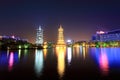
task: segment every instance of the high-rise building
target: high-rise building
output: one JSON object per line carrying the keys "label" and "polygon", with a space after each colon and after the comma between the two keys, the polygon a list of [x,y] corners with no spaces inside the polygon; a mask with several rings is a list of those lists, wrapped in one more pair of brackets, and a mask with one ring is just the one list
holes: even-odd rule
{"label": "high-rise building", "polygon": [[40,25],[38,29],[37,28],[36,40],[36,45],[42,45],[43,43],[43,30]]}
{"label": "high-rise building", "polygon": [[57,46],[61,46],[65,45],[64,38],[64,36],[63,31],[64,31],[61,25],[60,26],[58,30],[58,35]]}
{"label": "high-rise building", "polygon": [[120,29],[118,29],[116,30],[109,31],[107,32],[101,31],[97,31],[96,34],[95,33],[92,37],[92,41],[120,41]]}

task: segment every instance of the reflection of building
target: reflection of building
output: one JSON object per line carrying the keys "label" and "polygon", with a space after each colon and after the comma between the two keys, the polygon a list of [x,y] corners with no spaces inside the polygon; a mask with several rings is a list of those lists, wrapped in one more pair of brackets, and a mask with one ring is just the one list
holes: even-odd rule
{"label": "reflection of building", "polygon": [[35,72],[37,75],[39,77],[43,68],[43,61],[44,60],[43,56],[44,58],[42,50],[36,50],[35,55]]}
{"label": "reflection of building", "polygon": [[72,56],[72,49],[73,48],[69,47],[67,49],[67,56],[68,64],[70,65],[71,64]]}
{"label": "reflection of building", "polygon": [[18,37],[14,36],[0,36],[0,40],[5,41],[9,41],[7,40],[15,42],[19,41],[24,42],[28,42],[28,40],[26,39],[22,39]]}
{"label": "reflection of building", "polygon": [[103,53],[105,52],[101,49],[102,51],[100,52],[102,52],[99,56],[99,64],[103,74],[105,75],[108,74],[109,68],[108,64],[109,66],[107,53]]}
{"label": "reflection of building", "polygon": [[12,51],[10,54],[9,63],[8,67],[9,71],[11,71],[13,67],[14,59],[14,55]]}
{"label": "reflection of building", "polygon": [[64,37],[63,31],[64,31],[61,25],[60,24],[60,28],[58,30],[58,35],[57,46],[65,46]]}
{"label": "reflection of building", "polygon": [[86,49],[86,47],[82,47],[82,52],[84,60],[85,59]]}
{"label": "reflection of building", "polygon": [[116,30],[115,30],[107,32],[101,31],[97,31],[95,35],[93,35],[92,40],[95,41],[115,41],[120,40],[120,29]]}
{"label": "reflection of building", "polygon": [[15,65],[16,64],[19,62],[18,55],[17,51],[13,52],[12,52],[8,50],[6,51],[0,51],[0,69],[3,70],[6,68],[8,68],[8,72],[9,70],[10,72],[14,69],[13,68]]}
{"label": "reflection of building", "polygon": [[43,49],[44,57],[46,60],[47,53],[47,49],[45,49],[47,48]]}
{"label": "reflection of building", "polygon": [[56,49],[57,59],[58,62],[57,63],[58,73],[61,79],[63,77],[65,69],[65,55],[66,49],[62,47]]}
{"label": "reflection of building", "polygon": [[36,44],[39,45],[43,44],[43,30],[40,25],[39,28],[37,30],[36,40]]}

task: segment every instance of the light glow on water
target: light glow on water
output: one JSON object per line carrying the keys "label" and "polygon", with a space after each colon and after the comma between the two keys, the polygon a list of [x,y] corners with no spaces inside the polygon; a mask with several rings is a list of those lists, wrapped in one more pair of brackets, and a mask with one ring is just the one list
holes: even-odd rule
{"label": "light glow on water", "polygon": [[120,48],[92,48],[91,50],[93,51],[91,52],[94,57],[99,65],[99,66],[101,70],[103,75],[105,75],[109,73],[111,67],[112,68],[116,68],[120,67]]}
{"label": "light glow on water", "polygon": [[21,49],[18,50],[18,56],[20,60],[21,54]]}
{"label": "light glow on water", "polygon": [[38,77],[41,75],[43,67],[43,63],[44,57],[43,59],[43,54],[42,50],[36,50],[35,53],[35,72]]}
{"label": "light glow on water", "polygon": [[72,56],[72,49],[73,48],[69,47],[67,49],[67,56],[68,64],[70,65],[71,64]]}
{"label": "light glow on water", "polygon": [[[115,78],[120,76],[115,74],[120,74],[120,48],[99,48],[81,47],[78,48],[74,47],[75,48],[69,47],[65,48],[63,47],[59,47],[57,48],[48,49],[36,50],[22,50],[18,50],[0,51],[0,74],[1,72],[0,79],[2,76],[3,79],[1,80],[6,80],[8,76],[8,80],[11,79],[13,79],[15,76],[15,79],[19,79],[18,76],[21,77],[22,77],[28,80],[32,79],[34,80],[38,79],[39,80],[54,80],[52,79],[58,80],[59,77],[59,80],[65,79],[68,80],[73,80],[77,78],[79,80],[83,80],[81,79],[87,80],[85,79],[96,80],[100,80],[98,79],[102,77],[102,79],[104,79],[103,77],[107,78],[112,75]],[[6,79],[3,78],[4,76]],[[94,77],[95,75],[95,79]]]}
{"label": "light glow on water", "polygon": [[57,55],[58,61],[57,59],[58,62],[57,63],[58,73],[61,79],[63,77],[65,69],[65,49],[63,47],[59,47],[59,49],[56,49]]}
{"label": "light glow on water", "polygon": [[82,50],[83,52],[83,57],[85,60],[86,55],[86,51],[84,46],[82,49],[84,50]]}
{"label": "light glow on water", "polygon": [[43,49],[44,57],[46,60],[47,53],[47,49]]}
{"label": "light glow on water", "polygon": [[101,54],[100,53],[99,61],[100,67],[102,71],[103,74],[106,75],[108,74],[109,68],[108,58],[106,54],[105,52],[104,54],[103,50]]}
{"label": "light glow on water", "polygon": [[13,66],[14,59],[14,55],[12,51],[10,54],[9,61],[9,66],[8,67],[9,71],[11,71]]}

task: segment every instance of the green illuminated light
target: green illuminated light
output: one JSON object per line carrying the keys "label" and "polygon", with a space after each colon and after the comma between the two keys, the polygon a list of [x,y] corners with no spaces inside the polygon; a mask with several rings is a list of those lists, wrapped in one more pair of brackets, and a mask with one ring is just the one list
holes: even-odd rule
{"label": "green illuminated light", "polygon": [[24,48],[28,48],[28,45],[24,45]]}
{"label": "green illuminated light", "polygon": [[21,49],[21,45],[19,45],[19,49]]}

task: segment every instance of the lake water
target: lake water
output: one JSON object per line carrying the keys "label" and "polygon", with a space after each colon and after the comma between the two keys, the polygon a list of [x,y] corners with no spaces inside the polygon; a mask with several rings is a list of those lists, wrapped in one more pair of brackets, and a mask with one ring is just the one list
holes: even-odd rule
{"label": "lake water", "polygon": [[16,50],[14,51],[10,50],[4,51],[0,51],[0,80],[26,80],[54,80],[94,80],[115,80],[119,78],[120,80],[120,48],[95,48],[81,47],[82,46],[74,48],[69,47],[65,48],[60,48],[54,49],[56,48],[51,49],[35,50]]}

